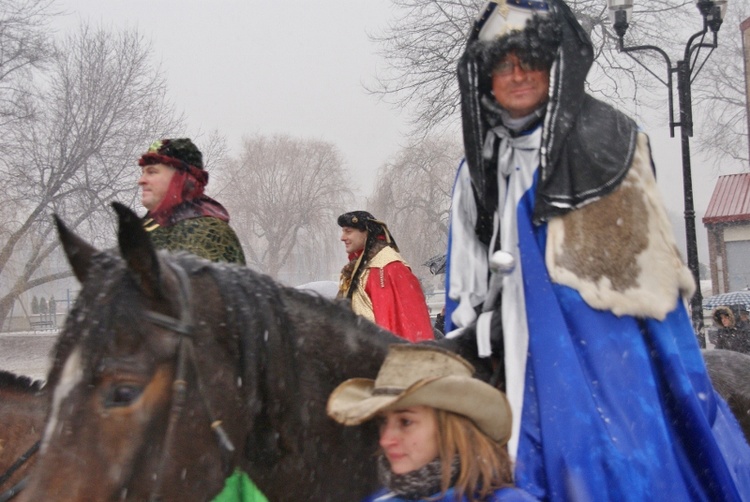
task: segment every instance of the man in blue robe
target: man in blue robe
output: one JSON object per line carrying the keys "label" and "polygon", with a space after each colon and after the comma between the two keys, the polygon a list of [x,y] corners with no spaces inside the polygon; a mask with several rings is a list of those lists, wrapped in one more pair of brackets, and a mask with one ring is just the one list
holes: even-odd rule
{"label": "man in blue robe", "polygon": [[[453,195],[448,259],[446,331],[475,325],[481,353],[501,353],[506,390],[514,415],[510,454],[516,461],[516,484],[541,499],[586,501],[701,500],[750,500],[750,450],[732,414],[711,386],[685,305],[696,286],[677,249],[655,180],[648,139],[628,116],[584,93],[585,78],[593,61],[593,44],[562,0],[500,0],[488,2],[475,23],[458,68],[466,159],[459,168]],[[507,267],[507,255],[516,266]]]}

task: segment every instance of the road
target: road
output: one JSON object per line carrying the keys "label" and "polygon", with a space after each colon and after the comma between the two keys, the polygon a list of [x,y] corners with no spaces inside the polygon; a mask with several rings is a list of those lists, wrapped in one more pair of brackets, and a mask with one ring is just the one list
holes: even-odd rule
{"label": "road", "polygon": [[57,331],[46,331],[42,332],[26,332],[0,333],[0,369],[17,374],[30,376],[35,379],[45,379],[50,363],[50,354],[57,336]]}

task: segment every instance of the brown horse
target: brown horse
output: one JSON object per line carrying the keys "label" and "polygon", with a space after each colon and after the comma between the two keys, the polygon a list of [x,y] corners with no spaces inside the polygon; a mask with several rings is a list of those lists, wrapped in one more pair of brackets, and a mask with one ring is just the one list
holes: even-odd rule
{"label": "brown horse", "polygon": [[114,203],[119,219],[119,251],[99,252],[57,222],[62,244],[82,289],[54,349],[54,361],[48,377],[50,412],[38,461],[20,500],[210,500],[221,491],[226,477],[237,469],[244,470],[271,501],[335,501],[360,499],[376,488],[377,431],[374,426],[342,427],[326,416],[327,397],[336,385],[350,377],[374,378],[390,344],[404,341],[353,314],[345,305],[281,285],[244,267],[211,263],[186,254],[156,253],[134,212]]}
{"label": "brown horse", "polygon": [[47,410],[47,401],[42,391],[44,382],[0,370],[0,499],[22,480],[36,460],[34,453],[41,437]]}
{"label": "brown horse", "polygon": [[731,411],[737,419],[746,439],[750,444],[750,355],[734,351],[718,349],[702,351],[708,372],[715,389],[726,401]]}

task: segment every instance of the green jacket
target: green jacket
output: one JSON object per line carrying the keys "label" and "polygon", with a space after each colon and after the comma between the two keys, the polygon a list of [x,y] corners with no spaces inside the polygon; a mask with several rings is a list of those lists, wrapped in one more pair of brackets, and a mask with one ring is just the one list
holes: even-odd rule
{"label": "green jacket", "polygon": [[184,219],[169,227],[160,226],[149,218],[144,219],[144,228],[149,232],[152,242],[157,249],[163,249],[171,251],[186,251],[215,262],[225,262],[245,265],[245,257],[242,247],[236,234],[227,222],[217,218],[206,216]]}

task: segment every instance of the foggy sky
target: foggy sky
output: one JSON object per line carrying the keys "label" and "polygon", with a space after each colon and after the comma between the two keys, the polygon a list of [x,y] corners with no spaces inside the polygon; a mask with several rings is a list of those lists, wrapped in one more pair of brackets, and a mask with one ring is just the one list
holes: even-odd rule
{"label": "foggy sky", "polygon": [[[228,139],[232,155],[238,153],[242,135],[283,133],[298,137],[330,141],[341,150],[361,200],[371,192],[376,170],[399,150],[409,127],[408,116],[366,92],[362,83],[372,83],[377,68],[383,64],[375,54],[378,47],[368,39],[368,34],[383,31],[393,14],[388,0],[245,1],[153,0],[64,0],[56,4],[70,14],[55,23],[61,33],[75,28],[82,20],[98,26],[137,28],[153,45],[156,62],[160,62],[167,79],[169,99],[185,114],[189,132],[217,130]],[[666,110],[638,117],[639,124],[650,134],[659,186],[671,215],[681,222],[683,199],[679,129],[675,138],[669,138]],[[693,181],[700,261],[708,263],[705,229],[700,221],[708,204],[717,176],[697,154],[693,156]],[[722,30],[722,36],[739,36],[737,28],[729,26]],[[674,228],[679,242],[684,247],[684,226]],[[720,174],[739,172],[740,166],[726,166]]]}
{"label": "foggy sky", "polygon": [[[153,45],[155,62],[160,63],[167,79],[168,97],[187,118],[188,132],[217,130],[228,139],[232,153],[238,153],[243,135],[284,133],[296,137],[324,140],[335,144],[341,151],[361,196],[369,194],[377,168],[397,152],[407,127],[405,115],[365,91],[362,84],[373,80],[376,68],[376,46],[368,40],[368,34],[382,28],[390,17],[386,1],[317,0],[313,1],[234,1],[94,0],[63,0],[56,4],[70,14],[56,24],[61,34],[78,26],[82,21],[107,28],[137,28]],[[200,137],[195,142],[201,147]]]}

